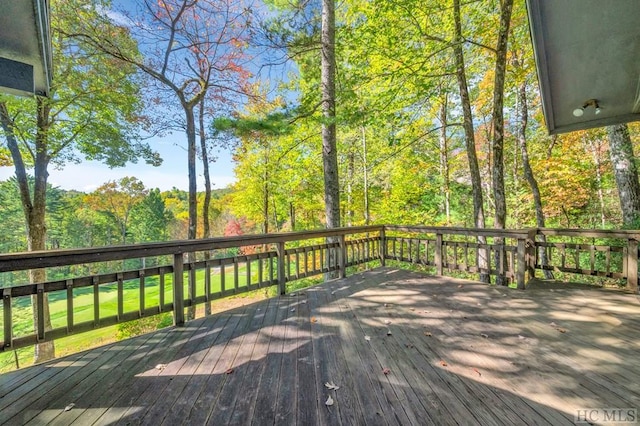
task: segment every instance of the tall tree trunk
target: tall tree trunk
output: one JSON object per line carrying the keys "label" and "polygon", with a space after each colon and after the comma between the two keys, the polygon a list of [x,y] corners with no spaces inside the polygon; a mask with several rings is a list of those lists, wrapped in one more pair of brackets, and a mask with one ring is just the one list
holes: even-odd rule
{"label": "tall tree trunk", "polygon": [[[50,108],[45,100],[37,96],[37,127],[34,164],[34,174],[35,179],[32,198],[25,166],[14,131],[13,123],[4,102],[0,102],[0,122],[3,128],[8,147],[13,161],[21,199],[22,207],[27,226],[28,251],[38,251],[46,249],[46,194],[48,174],[47,169],[49,161],[48,153],[46,149],[46,141],[49,123]],[[53,341],[35,344],[34,362],[38,363],[55,358],[55,349]],[[29,270],[30,283],[40,283],[46,281],[46,273],[44,269]],[[45,332],[52,329],[49,310],[48,295],[45,292],[43,313],[45,324]],[[38,313],[36,299],[34,295],[32,298],[34,329],[37,334]]]}
{"label": "tall tree trunk", "polygon": [[367,149],[366,130],[365,126],[361,126],[362,138],[362,145],[363,167],[363,188],[364,210],[364,219],[365,225],[369,225],[370,223],[369,189],[368,164],[367,153]]}
{"label": "tall tree trunk", "polygon": [[188,104],[183,102],[183,107],[185,112],[186,124],[188,163],[188,232],[187,239],[196,239],[197,233],[197,191],[196,168],[196,132],[193,105]]}
{"label": "tall tree trunk", "polygon": [[[336,126],[335,77],[336,72],[335,61],[335,0],[322,0],[321,60],[321,91],[323,120],[322,129],[325,205],[326,228],[336,228],[340,226],[340,209],[338,163],[337,158]],[[337,262],[338,254],[336,250],[332,254],[332,260]],[[335,278],[338,274],[330,273],[325,278]],[[327,239],[331,241],[336,241],[336,237]]]}
{"label": "tall tree trunk", "polygon": [[[495,214],[494,227],[498,229],[504,229],[506,225],[506,199],[504,179],[504,87],[506,72],[506,60],[508,48],[508,40],[513,4],[513,0],[501,0],[500,26],[496,51],[496,58],[494,80],[493,103],[493,177],[492,181],[495,206]],[[496,278],[496,285],[507,285],[506,275],[497,273]],[[506,258],[500,251],[496,251],[495,259],[497,270],[501,258]],[[494,238],[495,243],[499,246],[504,245],[504,238]]]}
{"label": "tall tree trunk", "polygon": [[[183,103],[186,119],[186,127],[188,160],[188,232],[187,239],[196,239],[197,235],[197,194],[196,171],[196,134],[195,119],[193,105]],[[186,321],[195,319],[195,307],[193,304],[187,307]],[[195,297],[193,287],[190,283],[187,287],[187,297],[193,301]],[[195,253],[191,252],[187,254],[187,262],[192,263],[195,261]]]}
{"label": "tall tree trunk", "polygon": [[[528,124],[528,104],[526,86],[524,82],[520,84],[518,91],[518,102],[520,106],[520,124],[518,128],[518,141],[522,158],[523,173],[532,193],[534,204],[536,220],[536,224],[538,228],[545,228],[545,219],[539,187],[531,166],[528,153],[526,131]],[[549,263],[546,251],[544,247],[540,247],[538,254],[542,265],[548,265]],[[544,270],[545,279],[554,279],[552,271]],[[539,242],[546,242],[546,238],[543,234],[537,237]]]}
{"label": "tall tree trunk", "polygon": [[439,143],[440,157],[440,173],[443,180],[444,209],[446,221],[446,225],[451,225],[450,202],[450,174],[448,158],[448,145],[447,130],[448,126],[447,115],[448,102],[447,93],[444,91],[441,101],[439,113],[441,126],[440,131]]}
{"label": "tall tree trunk", "polygon": [[[200,100],[199,107],[199,135],[201,152],[201,156],[203,167],[203,173],[205,181],[205,196],[202,210],[203,226],[203,238],[210,238],[210,225],[209,214],[211,199],[211,185],[209,167],[209,162],[204,118],[205,114],[205,99],[204,97]],[[205,315],[211,315],[211,303],[205,303]],[[204,256],[205,260],[209,260],[211,257],[211,251],[205,251]]]}
{"label": "tall tree trunk", "polygon": [[346,204],[347,208],[346,217],[346,226],[350,227],[353,223],[354,216],[353,201],[353,185],[355,161],[355,156],[352,150],[348,151],[347,166],[347,178],[346,182],[347,186],[347,200]]}
{"label": "tall tree trunk", "polygon": [[610,154],[618,190],[624,227],[639,227],[640,213],[640,187],[637,170],[634,160],[633,146],[626,123],[607,127],[610,147]]}
{"label": "tall tree trunk", "polygon": [[203,228],[203,238],[210,238],[210,225],[209,214],[211,199],[211,184],[209,166],[209,159],[208,155],[207,142],[204,119],[205,111],[205,98],[200,99],[199,112],[199,133],[201,153],[205,190],[205,194],[202,212]]}
{"label": "tall tree trunk", "polygon": [[[462,34],[460,4],[460,0],[453,0],[454,9],[455,33],[454,54],[456,66],[456,75],[458,83],[463,114],[463,125],[465,136],[465,142],[473,193],[474,222],[475,228],[485,228],[485,221],[483,203],[482,186],[476,151],[473,119],[469,94],[462,46],[464,42]],[[482,249],[478,249],[478,266],[483,269],[488,270],[488,258],[487,251]],[[490,282],[489,273],[480,273],[480,280],[483,282]],[[478,237],[479,244],[486,244],[486,237]]]}
{"label": "tall tree trunk", "polygon": [[602,141],[598,140],[590,140],[588,142],[593,158],[595,169],[597,189],[598,202],[599,206],[600,226],[604,229],[606,225],[605,210],[604,194],[603,190],[602,167],[601,151],[602,149]]}

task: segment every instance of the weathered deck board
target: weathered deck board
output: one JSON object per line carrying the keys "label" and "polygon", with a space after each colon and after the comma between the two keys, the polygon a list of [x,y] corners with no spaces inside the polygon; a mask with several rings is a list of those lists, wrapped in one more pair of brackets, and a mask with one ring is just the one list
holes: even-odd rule
{"label": "weathered deck board", "polygon": [[[469,424],[498,425],[525,424],[555,425],[572,424],[577,409],[610,407],[640,409],[640,302],[635,295],[596,289],[567,288],[516,290],[386,268],[380,268],[293,294],[275,298],[187,323],[185,327],[153,333],[0,376],[0,424],[97,424],[101,425],[250,424],[346,425]],[[325,388],[326,381],[341,387],[336,391]],[[76,404],[70,411],[63,411],[70,402]],[[330,395],[335,404],[324,405]]]}

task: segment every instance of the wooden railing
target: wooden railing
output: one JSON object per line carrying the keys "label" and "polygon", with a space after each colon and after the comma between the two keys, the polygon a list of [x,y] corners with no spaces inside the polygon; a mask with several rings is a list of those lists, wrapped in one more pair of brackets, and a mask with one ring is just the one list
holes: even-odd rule
{"label": "wooden railing", "polygon": [[[441,276],[446,270],[501,277],[522,289],[537,269],[626,280],[627,290],[638,292],[638,243],[640,233],[633,231],[598,231],[543,229],[507,230],[406,226],[367,226],[302,232],[243,236],[96,248],[22,253],[0,255],[0,273],[44,269],[52,275],[56,268],[107,265],[109,271],[67,276],[60,280],[16,285],[2,289],[3,340],[0,344],[0,351],[14,349],[128,321],[172,311],[174,325],[182,325],[190,309],[230,295],[273,286],[283,295],[286,290],[286,283],[312,276],[332,273],[340,277],[346,276],[347,268],[375,261],[383,265],[388,260],[425,266]],[[15,335],[13,309],[20,304],[32,304],[37,308],[35,331]],[[45,295],[66,302],[66,318],[58,319],[51,329],[46,330],[44,313]],[[133,259],[154,259],[156,266],[126,269],[126,262]],[[103,302],[105,294],[117,294],[115,306]],[[236,249],[235,255],[223,254],[227,249]],[[78,317],[78,310],[87,311],[81,321]]]}

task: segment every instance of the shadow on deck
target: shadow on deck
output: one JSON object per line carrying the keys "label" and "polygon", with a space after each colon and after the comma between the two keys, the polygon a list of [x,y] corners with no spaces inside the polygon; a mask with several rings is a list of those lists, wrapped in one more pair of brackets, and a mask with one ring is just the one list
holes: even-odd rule
{"label": "shadow on deck", "polygon": [[[519,291],[444,277],[436,277],[390,268],[380,268],[302,291],[190,322],[184,327],[163,330],[0,376],[0,424],[259,424],[343,424],[347,425],[402,424],[573,424],[578,411],[599,408],[638,409],[640,398],[640,303],[636,296],[613,291],[574,288]],[[326,388],[327,381],[340,387],[337,391]],[[330,396],[334,405],[324,405]]]}

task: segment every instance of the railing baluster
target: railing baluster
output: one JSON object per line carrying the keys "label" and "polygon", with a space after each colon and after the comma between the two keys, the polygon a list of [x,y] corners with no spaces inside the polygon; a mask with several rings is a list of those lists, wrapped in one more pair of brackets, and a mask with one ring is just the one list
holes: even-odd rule
{"label": "railing baluster", "polygon": [[73,280],[69,278],[66,282],[66,291],[67,313],[67,332],[69,333],[73,331],[74,319],[74,315],[73,292]]}
{"label": "railing baluster", "polygon": [[205,263],[205,277],[204,275],[205,280],[204,285],[205,289],[204,290],[205,302],[208,307],[207,311],[210,311],[210,307],[209,303],[211,299],[211,264],[210,260],[206,260]]}
{"label": "railing baluster", "polygon": [[443,235],[439,233],[436,236],[435,257],[436,275],[443,275]]}
{"label": "railing baluster", "polygon": [[100,321],[100,299],[99,294],[100,290],[99,285],[99,280],[97,276],[93,276],[92,279],[93,288],[94,308],[94,327],[98,328]]}
{"label": "railing baluster", "polygon": [[347,254],[345,234],[341,234],[339,237],[339,260],[338,258],[339,264],[339,278],[345,278],[346,276]]}
{"label": "railing baluster", "polygon": [[45,337],[45,323],[44,308],[45,310],[44,301],[44,284],[40,282],[37,286],[37,292],[36,296],[37,304],[37,337],[38,341],[44,341]]}
{"label": "railing baluster", "polygon": [[163,267],[159,267],[159,312],[164,312],[165,296],[165,275],[164,277],[165,272]]}
{"label": "railing baluster", "polygon": [[124,314],[124,296],[123,279],[123,275],[121,272],[117,274],[117,318],[118,322],[122,321],[122,318]]}
{"label": "railing baluster", "polygon": [[276,248],[278,262],[277,263],[277,274],[279,293],[283,296],[286,292],[285,264],[286,251],[285,253],[285,242],[278,242]]}
{"label": "railing baluster", "polygon": [[379,252],[379,257],[382,268],[383,267],[385,266],[387,254],[387,243],[385,230],[386,229],[382,228],[379,233],[380,237]]}
{"label": "railing baluster", "polygon": [[251,262],[247,257],[246,264],[246,284],[247,288],[249,288],[251,284]]}
{"label": "railing baluster", "polygon": [[263,283],[263,261],[262,257],[258,257],[258,287],[262,287]]}
{"label": "railing baluster", "polygon": [[173,257],[173,297],[174,319],[174,326],[180,326],[184,325],[184,264],[183,253],[176,253]]}
{"label": "railing baluster", "polygon": [[3,345],[5,349],[12,347],[12,343],[13,337],[12,332],[13,328],[12,319],[12,305],[11,288],[3,288],[3,303],[4,325],[4,340]]}
{"label": "railing baluster", "polygon": [[234,294],[238,294],[239,284],[239,271],[238,262],[238,258],[237,256],[233,258],[233,271],[234,275],[233,278],[234,290]]}
{"label": "railing baluster", "polygon": [[225,295],[224,294],[226,290],[225,267],[225,266],[224,262],[221,262],[220,267],[220,276],[221,294]]}
{"label": "railing baluster", "polygon": [[139,274],[139,313],[140,317],[143,317],[145,313],[146,308],[145,297],[145,271],[140,269]]}
{"label": "railing baluster", "polygon": [[629,239],[627,243],[627,258],[628,256],[627,265],[627,290],[634,293],[638,293],[638,240],[633,239]]}

